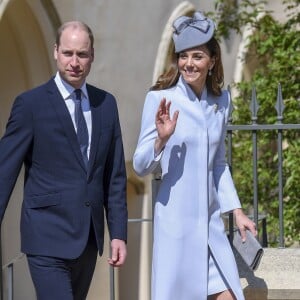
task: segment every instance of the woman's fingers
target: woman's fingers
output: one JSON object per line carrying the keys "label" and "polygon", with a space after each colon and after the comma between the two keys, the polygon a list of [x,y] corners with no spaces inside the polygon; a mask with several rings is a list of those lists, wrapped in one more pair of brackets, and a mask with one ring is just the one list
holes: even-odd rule
{"label": "woman's fingers", "polygon": [[178,110],[174,112],[172,120],[173,122],[177,123],[178,115],[179,115],[179,111]]}

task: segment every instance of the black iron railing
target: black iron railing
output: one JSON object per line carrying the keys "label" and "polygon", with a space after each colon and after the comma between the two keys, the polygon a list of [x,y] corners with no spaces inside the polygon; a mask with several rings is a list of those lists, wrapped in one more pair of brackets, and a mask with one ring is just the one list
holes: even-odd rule
{"label": "black iron railing", "polygon": [[[277,133],[277,146],[278,168],[278,196],[279,212],[278,210],[279,218],[279,248],[284,248],[284,222],[283,213],[284,209],[283,204],[284,203],[283,198],[283,131],[288,130],[300,130],[300,124],[282,124],[283,118],[284,105],[281,88],[279,83],[277,94],[277,101],[275,106],[277,113],[277,120],[275,124],[257,124],[257,114],[259,106],[257,100],[255,87],[252,90],[252,95],[250,109],[251,107],[251,120],[252,124],[248,125],[235,125],[231,124],[231,116],[229,119],[229,123],[227,127],[228,145],[228,162],[231,167],[232,165],[233,134],[234,131],[249,131],[252,135],[252,154],[253,190],[253,218],[255,223],[258,224],[259,219],[258,202],[258,169],[257,165],[258,159],[258,140],[257,136],[259,131],[267,131],[271,130]],[[230,115],[232,115],[232,107]]]}

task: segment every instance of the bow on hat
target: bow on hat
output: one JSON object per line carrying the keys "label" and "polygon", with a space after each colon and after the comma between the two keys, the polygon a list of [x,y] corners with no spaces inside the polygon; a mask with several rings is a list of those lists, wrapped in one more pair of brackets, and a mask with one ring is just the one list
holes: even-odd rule
{"label": "bow on hat", "polygon": [[174,21],[173,26],[177,35],[181,33],[185,28],[190,27],[196,28],[206,34],[210,27],[210,24],[207,18],[200,12],[195,12],[193,16],[193,17],[182,16],[178,18],[178,19]]}
{"label": "bow on hat", "polygon": [[213,20],[207,18],[200,12],[195,12],[193,17],[181,16],[176,19],[173,23],[174,32],[172,37],[174,42],[175,49],[175,53],[178,53],[187,49],[190,49],[202,45],[206,44],[214,35],[215,27]]}

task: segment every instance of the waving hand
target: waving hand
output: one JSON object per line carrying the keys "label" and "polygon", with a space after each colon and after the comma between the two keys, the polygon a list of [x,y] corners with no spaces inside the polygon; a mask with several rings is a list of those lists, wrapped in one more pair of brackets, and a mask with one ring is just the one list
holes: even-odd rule
{"label": "waving hand", "polygon": [[155,122],[158,134],[158,136],[155,142],[155,152],[158,153],[162,150],[165,145],[170,137],[174,132],[176,127],[179,111],[175,111],[171,120],[170,115],[170,108],[171,102],[167,102],[165,98],[163,98],[160,103],[159,107],[156,114]]}

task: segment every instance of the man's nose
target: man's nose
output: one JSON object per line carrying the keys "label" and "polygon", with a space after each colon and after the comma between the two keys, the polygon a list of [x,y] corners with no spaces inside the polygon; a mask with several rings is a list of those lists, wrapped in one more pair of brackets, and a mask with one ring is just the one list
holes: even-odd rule
{"label": "man's nose", "polygon": [[76,54],[74,54],[71,59],[71,64],[74,66],[78,65],[78,58]]}

